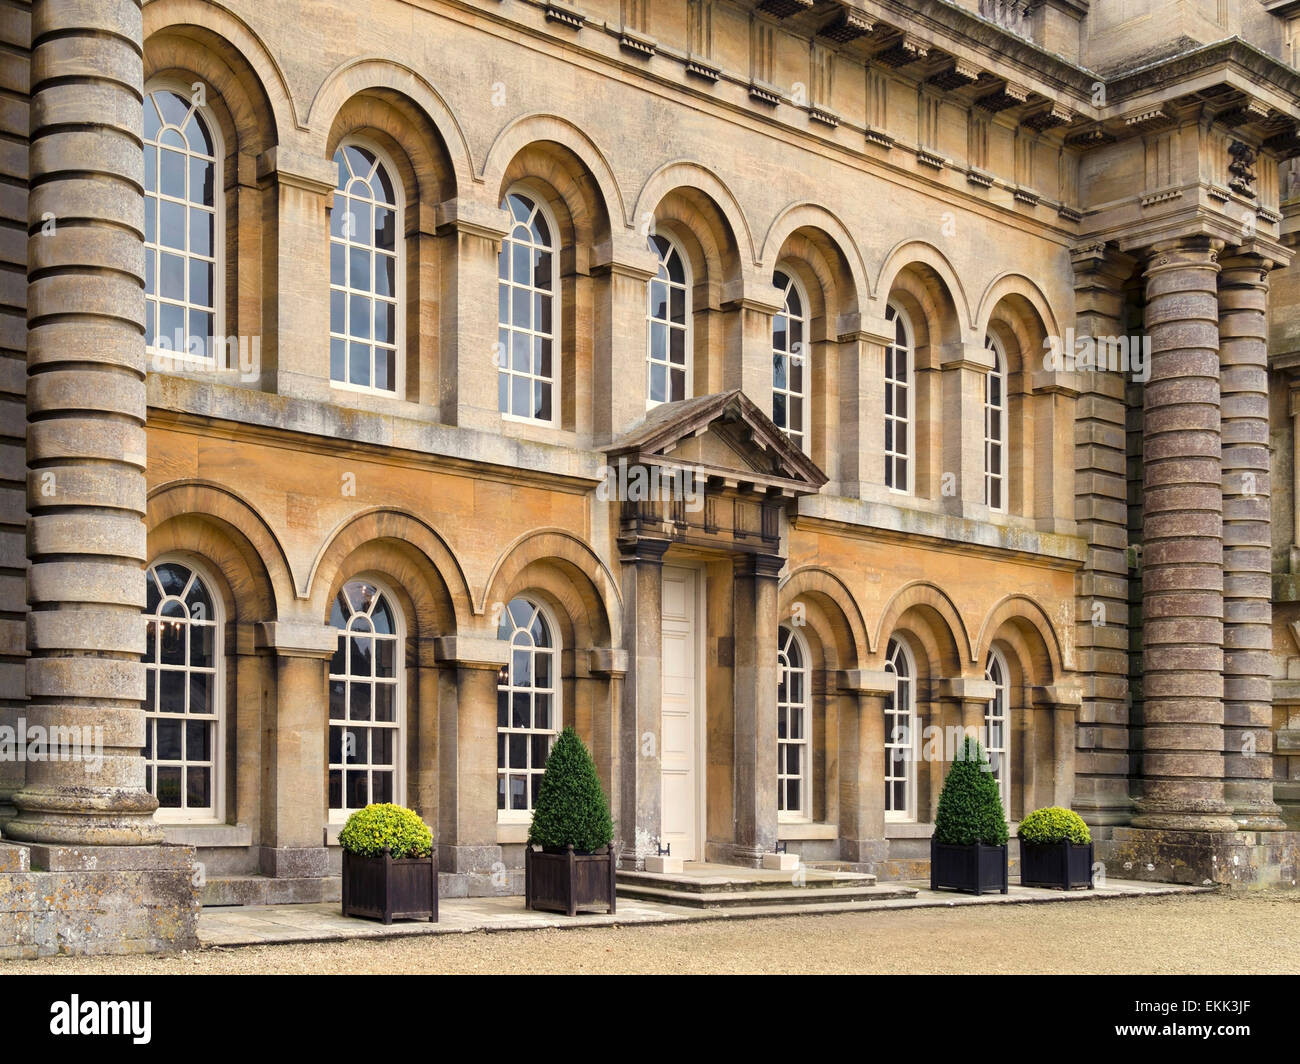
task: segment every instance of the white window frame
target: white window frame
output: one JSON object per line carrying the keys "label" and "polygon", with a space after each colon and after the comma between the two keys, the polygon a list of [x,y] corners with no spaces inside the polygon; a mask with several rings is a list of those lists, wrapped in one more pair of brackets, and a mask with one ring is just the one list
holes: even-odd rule
{"label": "white window frame", "polygon": [[[509,604],[521,598],[537,610],[550,633],[552,662],[550,691],[552,712],[550,729],[516,728],[510,725],[510,713],[513,693],[516,689],[510,681],[513,673],[514,635],[519,630],[516,625],[510,636],[510,662],[500,670],[507,674],[507,725],[503,729],[498,722],[495,735],[526,734],[551,734],[551,749],[563,729],[562,643],[560,630],[549,606],[534,595],[523,593],[510,598],[503,613],[503,624],[507,619],[513,626],[514,622],[509,612]],[[531,786],[531,776],[545,770],[530,768],[525,775],[529,782],[524,791],[530,808],[523,810],[497,808],[497,822],[505,824],[530,824],[533,816]],[[520,774],[517,770],[501,767],[499,755],[496,761],[496,777],[499,790],[501,777]],[[534,686],[518,689],[532,692],[543,690]],[[503,689],[499,672],[497,691]],[[509,758],[507,737],[507,763]]]}
{"label": "white window frame", "polygon": [[[190,104],[199,113],[213,141],[214,187],[212,314],[213,318],[212,357],[195,356],[188,351],[160,348],[156,343],[145,347],[151,366],[165,366],[169,363],[180,369],[213,370],[223,368],[220,358],[229,350],[223,341],[225,336],[225,278],[226,254],[224,169],[225,149],[221,128],[209,106]],[[150,79],[144,90],[144,99],[159,91],[169,91],[191,100],[194,93],[193,87],[171,78]],[[158,293],[161,275],[161,211],[155,208],[155,241],[145,243],[146,256],[151,250],[155,257],[155,302],[162,298]],[[188,212],[191,204],[186,201],[186,259],[185,298],[179,305],[173,299],[168,302],[185,307],[186,333],[188,338],[189,292]],[[155,169],[155,185],[160,185],[160,156]],[[197,153],[187,150],[187,192],[189,176],[188,160]],[[153,145],[155,153],[161,150],[156,140],[146,142],[145,146]],[[163,198],[159,186],[152,194],[157,201]],[[168,248],[165,253],[175,254],[175,249]],[[147,202],[150,194],[146,188],[144,195]],[[146,299],[146,314],[150,312]],[[205,308],[193,307],[206,313]]]}
{"label": "white window frame", "polygon": [[[152,560],[146,571],[146,579],[152,579],[152,572],[157,566],[171,564],[183,566],[205,585],[213,610],[212,624],[214,633],[212,704],[215,718],[212,739],[211,774],[211,808],[199,809],[158,807],[154,815],[160,823],[189,824],[225,822],[225,740],[227,709],[226,705],[225,616],[224,603],[217,589],[219,585],[206,564],[187,554],[169,553]],[[152,758],[147,759],[153,766],[154,775],[151,793],[157,792],[157,749],[155,721],[164,715],[158,711],[158,701],[155,696],[155,711],[146,711],[146,725],[153,735]],[[155,641],[155,663],[146,665],[146,680],[157,683],[154,678],[161,670],[158,650],[161,642]],[[196,719],[187,714],[167,714],[167,718],[185,721]],[[142,613],[144,622],[158,618],[158,614]],[[188,659],[185,668],[187,693],[190,668]],[[182,774],[182,802],[186,801],[186,791]],[[184,766],[189,763],[182,757],[180,764]]]}
{"label": "white window frame", "polygon": [[[562,382],[562,283],[560,274],[562,246],[559,227],[552,211],[544,196],[526,182],[513,184],[502,198],[502,209],[509,211],[507,200],[510,195],[524,196],[534,204],[535,211],[541,215],[551,233],[552,287],[550,292],[552,329],[549,335],[551,342],[551,419],[520,416],[500,409],[500,398],[498,394],[498,411],[504,421],[558,428],[561,422]],[[526,377],[532,381],[544,381],[548,379],[532,372],[516,374],[511,365],[512,357],[509,342],[505,351],[498,353],[497,373],[498,383],[503,370],[510,381],[514,376]],[[509,336],[514,333],[524,333],[533,338],[548,336],[534,328],[522,329],[502,322],[499,303],[502,280],[498,269],[497,289],[498,293],[498,337],[503,330]],[[508,232],[498,257],[507,253],[511,238]],[[535,286],[535,277],[531,277],[528,290],[535,296],[539,291]],[[511,214],[511,233],[518,223]],[[502,367],[500,361],[504,356],[507,366]],[[511,279],[510,288],[516,287]]]}
{"label": "white window frame", "polygon": [[[812,821],[811,793],[813,748],[812,735],[812,706],[811,687],[812,673],[807,643],[796,629],[788,625],[781,625],[778,630],[778,673],[799,673],[802,677],[802,702],[780,701],[780,685],[778,680],[778,718],[782,709],[786,710],[787,720],[796,712],[800,715],[801,737],[797,739],[781,738],[778,730],[778,821],[784,823]],[[797,809],[781,809],[785,781],[795,779],[799,784],[800,803]],[[784,769],[783,749],[789,746],[801,747],[800,763],[801,773],[788,774]],[[790,663],[789,650],[792,646],[797,652],[802,663],[797,668]],[[790,686],[788,681],[785,688],[788,699]]]}
{"label": "white window frame", "polygon": [[[398,599],[386,583],[366,573],[357,573],[344,580],[330,603],[331,611],[336,598],[349,583],[360,582],[372,585],[387,602],[391,611],[395,633],[394,667],[396,675],[394,695],[394,723],[390,728],[386,723],[378,726],[394,731],[393,802],[403,806],[407,805],[405,772],[406,760],[406,622]],[[372,713],[372,720],[353,722],[347,715],[350,705],[349,691],[345,686],[344,717],[338,722],[329,716],[329,683],[339,679],[350,679],[350,672],[342,675],[327,671],[325,713],[326,739],[326,775],[324,781],[328,824],[343,824],[355,809],[345,806],[337,809],[330,806],[329,789],[329,773],[337,769],[343,772],[341,783],[341,799],[346,803],[348,762],[336,764],[329,759],[329,732],[333,727],[372,729],[377,726]],[[373,803],[373,762],[368,762],[368,798]],[[347,631],[327,622],[336,633]],[[344,658],[350,662],[350,649]],[[344,619],[349,623],[354,613]]]}
{"label": "white window frame", "polygon": [[[331,159],[337,170],[336,155],[348,146],[354,146],[372,153],[387,172],[394,190],[395,326],[393,389],[386,389],[334,380],[329,363],[331,355],[327,348],[326,375],[332,388],[342,391],[400,399],[405,397],[406,315],[407,304],[406,283],[407,250],[405,232],[405,191],[400,174],[390,155],[374,142],[363,137],[347,136],[340,140]],[[353,293],[375,300],[387,300],[377,294],[373,259],[376,249],[373,241],[368,245],[372,256],[371,287],[369,291],[353,289],[350,285],[350,259],[345,257],[345,285],[335,285],[331,276],[328,285],[328,292],[343,291],[345,296],[345,329],[350,297]],[[362,245],[350,240],[338,241],[327,223],[327,277],[330,273],[329,254],[335,243],[342,243],[345,248]],[[351,335],[337,334],[330,327],[329,340],[340,339],[345,342],[344,359],[345,373],[350,363],[350,353],[347,346],[352,340]],[[371,380],[375,380],[374,331],[372,312],[368,344],[372,348]],[[378,201],[370,200],[372,212]],[[331,218],[336,206],[330,208]],[[388,204],[377,204],[387,209]]]}
{"label": "white window frame", "polygon": [[[984,346],[993,355],[994,367],[985,375],[983,408],[984,418],[983,440],[984,444],[984,469],[985,503],[995,512],[1007,513],[1009,488],[1007,472],[1007,446],[1008,426],[1007,419],[1009,404],[1007,389],[1008,378],[1006,358],[1001,344],[994,334],[988,332]],[[996,406],[990,399],[991,381],[995,376],[1000,382],[1001,403]],[[991,503],[993,482],[998,484],[1001,490],[1001,504],[996,506]],[[992,432],[992,421],[994,412],[1000,413],[1000,435],[995,437]],[[993,469],[992,451],[995,444],[999,450],[997,468]]]}
{"label": "white window frame", "polygon": [[[987,704],[984,715],[984,745],[994,769],[1006,816],[1010,817],[1011,750],[1012,744],[1009,673],[1005,657],[997,648],[990,648],[984,677],[995,684],[995,697]],[[995,747],[992,743],[992,725],[995,720],[1001,723],[1002,745]],[[995,763],[993,756],[995,752],[999,755]]]}
{"label": "white window frame", "polygon": [[[885,669],[895,675],[895,690],[887,698],[885,709],[885,750],[886,762],[885,785],[885,821],[895,823],[915,823],[917,819],[917,750],[919,738],[919,717],[916,707],[917,674],[914,656],[906,641],[899,637],[892,637],[887,645]],[[891,809],[894,781],[905,780],[905,810]],[[894,739],[893,729],[899,726],[896,721],[899,716],[906,717],[907,741],[901,742]],[[902,713],[898,712],[900,686],[906,693],[906,703]],[[907,675],[899,674],[898,665],[901,660]],[[893,751],[901,751],[903,756],[896,759]],[[898,765],[903,765],[902,774],[897,769]],[[891,715],[896,723],[891,726]]]}
{"label": "white window frame", "polygon": [[[906,374],[902,380],[887,373],[882,377],[886,394],[891,389],[902,389],[906,396],[908,415],[904,418],[895,413],[883,413],[884,421],[893,423],[893,449],[885,448],[885,483],[890,491],[898,494],[913,495],[916,481],[916,457],[915,434],[917,415],[915,376],[915,335],[909,316],[898,304],[889,303],[886,312],[886,320],[893,324],[901,321],[906,341]],[[898,456],[905,459],[907,471],[906,484],[902,487],[890,482]],[[906,451],[899,451],[898,445],[900,424],[906,441]],[[887,345],[886,357],[899,349],[895,339]]]}
{"label": "white window frame", "polygon": [[[682,265],[685,315],[684,332],[685,376],[683,400],[694,395],[693,304],[693,279],[690,261],[681,243],[667,232],[658,232],[651,235],[661,237],[674,249]],[[646,321],[647,325],[646,372],[644,379],[646,386],[646,410],[663,404],[651,398],[651,367],[657,364],[666,366],[667,380],[671,395],[671,341],[665,347],[666,362],[653,359],[653,324],[661,320],[653,316],[652,299],[653,284],[660,280],[671,289],[677,287],[677,283],[657,275],[646,282]],[[671,294],[668,304],[669,319],[662,321],[670,333],[679,327],[671,323]],[[657,257],[661,254],[649,237],[646,244]],[[663,257],[658,257],[659,265],[667,272],[663,264]],[[670,398],[664,402],[675,401]]]}
{"label": "white window frame", "polygon": [[[785,288],[777,286],[784,296],[781,314],[787,321],[787,351],[778,350],[775,341],[775,320],[772,328],[773,338],[772,348],[773,372],[775,376],[775,361],[778,357],[787,359],[786,388],[778,388],[774,378],[772,387],[775,406],[775,394],[786,395],[786,425],[781,429],[806,454],[811,453],[811,347],[808,336],[809,329],[810,307],[806,289],[794,270],[785,264],[777,266],[776,273],[782,274],[788,279]],[[791,403],[796,400],[800,404],[802,429],[796,431],[789,428]],[[790,368],[797,361],[802,370],[803,389],[796,391],[790,387]],[[796,353],[791,346],[789,324],[797,320],[801,327],[801,349]],[[799,316],[791,314],[789,308],[789,293],[793,288],[804,310]]]}

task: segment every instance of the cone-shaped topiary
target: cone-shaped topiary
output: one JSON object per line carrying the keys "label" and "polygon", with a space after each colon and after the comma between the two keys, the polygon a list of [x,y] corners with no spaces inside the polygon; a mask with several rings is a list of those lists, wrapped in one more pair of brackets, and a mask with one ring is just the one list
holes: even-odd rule
{"label": "cone-shaped topiary", "polygon": [[571,844],[577,852],[592,852],[609,844],[613,837],[613,825],[607,798],[601,786],[594,763],[586,746],[571,727],[566,727],[557,740],[549,755],[534,807],[528,842],[549,849],[563,849]]}
{"label": "cone-shaped topiary", "polygon": [[940,797],[935,823],[934,838],[938,843],[952,845],[972,845],[978,843],[993,846],[1006,844],[1009,834],[997,781],[992,771],[986,752],[977,740],[967,737],[947,776]]}

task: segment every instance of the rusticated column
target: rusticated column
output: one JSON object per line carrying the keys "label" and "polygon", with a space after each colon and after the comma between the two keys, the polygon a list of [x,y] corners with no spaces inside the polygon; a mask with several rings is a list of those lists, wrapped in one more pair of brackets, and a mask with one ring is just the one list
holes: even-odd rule
{"label": "rusticated column", "polygon": [[660,740],[662,677],[662,563],[669,542],[641,538],[625,546],[622,559],[625,642],[629,650],[619,718],[619,811],[620,863],[627,868],[644,868],[645,857],[655,855],[661,832],[662,814]]}
{"label": "rusticated column", "polygon": [[[1074,432],[1075,452],[1074,505],[1078,534],[1088,547],[1077,581],[1075,637],[1083,697],[1075,738],[1078,748],[1073,807],[1096,829],[1127,823],[1132,809],[1129,780],[1129,584],[1127,516],[1125,378],[1120,373],[1090,372],[1081,375],[1084,390],[1077,401]],[[1124,284],[1134,270],[1135,260],[1095,241],[1072,251],[1078,336],[1096,337],[1126,335]]]}
{"label": "rusticated column", "polygon": [[1271,633],[1271,501],[1267,343],[1267,276],[1273,262],[1256,254],[1243,253],[1221,261],[1218,295],[1222,409],[1222,487],[1223,495],[1225,796],[1239,825],[1256,830],[1280,830],[1286,828],[1273,797]]}
{"label": "rusticated column", "polygon": [[778,747],[777,712],[777,620],[776,579],[785,560],[777,556],[743,555],[735,559],[733,592],[734,642],[734,793],[735,827],[733,858],[739,863],[760,864],[764,854],[772,853],[777,837],[777,791],[776,754]]}
{"label": "rusticated column", "polygon": [[[0,0],[0,41],[5,53],[4,106],[0,110],[0,131],[5,149],[0,153],[0,180],[10,187],[10,194],[0,198],[0,727],[17,728],[26,704],[25,664],[26,652],[25,451],[27,203],[24,192],[28,176],[30,37],[30,3],[26,0]],[[11,798],[25,783],[24,761],[0,758],[0,828],[15,812]]]}
{"label": "rusticated column", "polygon": [[155,843],[163,836],[151,817],[157,803],[145,788],[143,696],[145,513],[145,396],[141,11],[138,0],[103,0],[94,4],[38,0],[31,13],[33,42],[28,267],[28,556],[30,560],[27,680],[30,724],[76,729],[82,737],[103,736],[103,765],[91,773],[85,761],[54,759],[29,763],[25,787],[13,799],[20,813],[5,829],[12,838],[74,845]]}
{"label": "rusticated column", "polygon": [[1233,831],[1236,827],[1223,796],[1223,547],[1217,263],[1221,243],[1200,236],[1160,243],[1152,249],[1146,269],[1146,327],[1151,338],[1152,366],[1144,391],[1143,622],[1144,720],[1142,770],[1145,789],[1132,824],[1139,828]]}

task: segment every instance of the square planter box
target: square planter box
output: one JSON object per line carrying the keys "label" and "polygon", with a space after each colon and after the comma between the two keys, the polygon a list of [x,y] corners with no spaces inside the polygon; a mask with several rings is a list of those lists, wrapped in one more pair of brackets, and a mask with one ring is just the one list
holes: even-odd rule
{"label": "square planter box", "polygon": [[942,844],[931,839],[931,890],[952,889],[978,895],[985,893],[1008,893],[1008,868],[1007,846],[967,845]]}
{"label": "square planter box", "polygon": [[579,909],[602,908],[613,914],[616,910],[615,890],[616,884],[615,859],[612,844],[603,853],[585,854],[575,852],[571,845],[565,852],[544,852],[527,845],[525,849],[525,894],[527,909],[560,912],[573,916]]}
{"label": "square planter box", "polygon": [[1067,842],[1052,844],[1036,844],[1020,841],[1021,885],[1065,889],[1084,888],[1093,889],[1093,847],[1092,843],[1080,845]]}
{"label": "square planter box", "polygon": [[357,856],[344,851],[342,857],[342,911],[344,916],[356,916],[382,920],[384,924],[391,924],[394,919],[425,919],[436,923],[438,918],[438,877],[435,845],[430,857],[393,859],[386,848],[382,856],[374,857]]}

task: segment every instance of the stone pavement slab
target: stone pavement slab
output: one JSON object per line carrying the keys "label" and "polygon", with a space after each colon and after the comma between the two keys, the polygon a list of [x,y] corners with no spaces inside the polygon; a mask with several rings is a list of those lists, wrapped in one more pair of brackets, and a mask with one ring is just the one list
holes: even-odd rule
{"label": "stone pavement slab", "polygon": [[744,906],[724,909],[694,908],[619,898],[617,913],[581,913],[575,917],[526,910],[521,896],[450,899],[440,900],[439,922],[401,921],[386,926],[377,921],[342,916],[339,903],[207,908],[200,914],[198,932],[202,948],[467,933],[645,924],[665,924],[784,916],[969,905],[1100,902],[1112,899],[1206,892],[1210,888],[1110,879],[1094,890],[1062,891],[1011,885],[1007,895],[969,895],[928,890],[928,883],[917,881],[900,884],[918,889],[916,897],[818,904]]}

